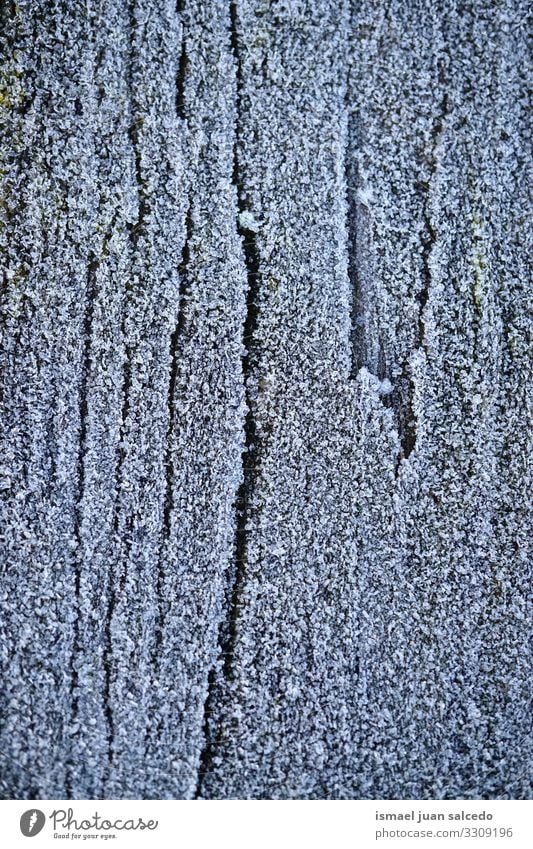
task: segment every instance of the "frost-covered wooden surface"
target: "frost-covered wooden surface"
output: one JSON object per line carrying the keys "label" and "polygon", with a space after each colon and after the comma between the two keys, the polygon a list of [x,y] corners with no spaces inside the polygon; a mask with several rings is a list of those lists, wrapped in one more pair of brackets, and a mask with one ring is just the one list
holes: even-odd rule
{"label": "frost-covered wooden surface", "polygon": [[0,3],[2,54],[0,89],[1,431],[1,607],[0,786],[6,798],[526,798],[529,793],[528,506],[531,408],[527,272],[528,146],[525,30],[527,4],[521,0],[391,0],[180,0],[22,0]]}

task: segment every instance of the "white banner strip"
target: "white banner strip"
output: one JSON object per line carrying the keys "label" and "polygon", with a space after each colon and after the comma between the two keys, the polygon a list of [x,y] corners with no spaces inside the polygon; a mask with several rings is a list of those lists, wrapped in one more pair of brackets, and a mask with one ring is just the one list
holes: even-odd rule
{"label": "white banner strip", "polygon": [[532,826],[533,818],[532,803],[523,801],[168,801],[87,801],[41,800],[36,802],[18,801],[1,801],[1,822],[0,845],[9,849],[20,846],[40,848],[73,844],[121,849],[132,847],[183,847],[187,849],[303,849],[362,849],[366,847],[408,849],[474,849],[479,846],[507,849],[531,849],[533,842]]}

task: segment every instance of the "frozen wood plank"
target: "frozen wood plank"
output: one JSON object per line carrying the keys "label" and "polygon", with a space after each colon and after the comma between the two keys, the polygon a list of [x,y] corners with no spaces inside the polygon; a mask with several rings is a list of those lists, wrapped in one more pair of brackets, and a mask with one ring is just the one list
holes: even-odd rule
{"label": "frozen wood plank", "polygon": [[22,3],[2,5],[2,74],[0,83],[1,431],[1,788],[7,798],[523,798],[529,797],[527,605],[531,384],[527,285],[527,133],[525,3],[366,2],[154,2]]}

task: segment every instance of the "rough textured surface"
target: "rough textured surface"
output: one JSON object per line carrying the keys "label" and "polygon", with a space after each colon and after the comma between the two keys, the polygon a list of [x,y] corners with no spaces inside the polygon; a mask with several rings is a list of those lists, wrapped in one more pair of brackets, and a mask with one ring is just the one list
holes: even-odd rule
{"label": "rough textured surface", "polygon": [[531,393],[528,249],[527,3],[517,0],[351,0],[172,0],[23,0],[1,3],[0,157],[1,615],[0,775],[5,798],[526,798],[531,793],[528,626]]}

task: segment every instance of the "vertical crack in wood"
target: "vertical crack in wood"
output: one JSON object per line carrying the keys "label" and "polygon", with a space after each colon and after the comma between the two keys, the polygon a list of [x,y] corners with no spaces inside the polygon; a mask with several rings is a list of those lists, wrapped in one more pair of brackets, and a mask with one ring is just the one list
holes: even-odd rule
{"label": "vertical crack in wood", "polygon": [[138,206],[137,219],[133,224],[128,224],[129,233],[134,253],[137,251],[140,237],[150,214],[146,182],[143,173],[140,144],[139,141],[139,132],[143,125],[143,118],[141,114],[136,114],[137,108],[133,101],[133,110],[132,121],[129,128],[128,133],[134,157],[135,171],[135,178],[137,190],[137,202]]}
{"label": "vertical crack in wood", "polygon": [[168,425],[166,445],[165,472],[165,496],[163,514],[163,539],[168,539],[170,535],[173,504],[172,481],[172,434],[175,422],[176,410],[176,390],[179,371],[179,344],[185,329],[187,312],[186,305],[188,278],[188,273],[187,269],[190,257],[190,243],[192,236],[192,217],[190,206],[186,215],[186,233],[182,253],[181,261],[178,267],[179,286],[178,297],[179,301],[177,321],[170,338],[170,365],[167,404],[168,412]]}
{"label": "vertical crack in wood", "polygon": [[[71,661],[71,723],[75,724],[79,711],[79,678],[77,664],[82,652],[80,641],[81,577],[83,562],[83,535],[82,531],[83,515],[83,504],[85,485],[85,452],[87,439],[88,387],[91,364],[91,347],[93,332],[94,309],[96,296],[96,276],[99,263],[92,251],[88,257],[87,278],[82,329],[83,350],[81,360],[81,368],[79,394],[79,446],[76,475],[77,482],[76,507],[74,522],[74,533],[76,541],[77,551],[75,567],[74,590],[76,615],[73,624],[73,641]],[[73,789],[70,771],[73,764],[69,764],[65,778],[67,798],[72,798]]]}
{"label": "vertical crack in wood", "polygon": [[356,156],[349,156],[353,144],[357,145],[359,141],[358,124],[352,116],[348,124],[347,152],[345,166],[345,181],[347,193],[347,230],[348,276],[351,292],[350,315],[351,379],[355,377],[360,368],[366,366],[372,369],[366,336],[366,323],[368,319],[368,292],[364,291],[368,283],[368,242],[369,216],[368,211],[359,198],[360,182],[359,167]]}
{"label": "vertical crack in wood", "polygon": [[173,472],[172,442],[176,419],[176,395],[179,372],[179,357],[182,337],[186,326],[187,312],[186,308],[187,290],[189,281],[188,268],[193,227],[191,206],[186,213],[186,230],[181,259],[178,269],[179,284],[178,297],[178,314],[176,324],[170,338],[169,352],[170,358],[169,377],[167,401],[168,421],[164,470],[165,482],[165,491],[161,535],[161,546],[159,558],[159,568],[157,582],[157,601],[159,608],[158,618],[155,627],[153,663],[155,669],[163,637],[166,603],[164,596],[165,575],[163,566],[165,545],[171,535],[172,514],[174,505],[173,488],[174,481]]}
{"label": "vertical crack in wood", "polygon": [[[376,293],[373,288],[378,282],[372,280],[372,262],[369,212],[364,200],[364,187],[356,155],[348,156],[345,168],[345,176],[347,191],[348,274],[352,292],[350,317],[352,358],[350,377],[354,378],[360,368],[366,367],[382,381],[388,379],[394,387],[392,394],[384,393],[382,397],[383,403],[394,411],[401,449],[397,465],[397,470],[402,459],[408,459],[416,444],[416,417],[414,409],[414,398],[415,388],[410,364],[404,361],[399,378],[393,380],[379,328],[372,328],[372,305],[375,301]],[[437,234],[432,222],[429,206],[430,190],[435,178],[438,162],[437,155],[445,120],[449,112],[449,99],[445,92],[431,134],[431,147],[428,159],[428,176],[426,181],[419,182],[417,186],[423,195],[421,249],[422,285],[416,296],[418,304],[418,314],[415,344],[417,348],[425,347],[424,312],[428,301],[431,284],[430,258],[436,242]],[[350,118],[348,133],[348,152],[361,144],[361,131],[356,119]]]}
{"label": "vertical crack in wood", "polygon": [[431,284],[431,275],[430,258],[436,242],[437,234],[432,222],[429,206],[430,192],[435,179],[438,164],[437,153],[443,130],[444,122],[449,112],[448,94],[445,94],[441,102],[440,108],[433,127],[431,148],[429,160],[428,180],[418,184],[418,188],[422,192],[423,202],[423,209],[422,213],[424,229],[421,235],[422,253],[421,259],[422,263],[422,286],[417,296],[419,308],[418,344],[423,347],[425,334],[424,319],[424,311],[428,301]]}
{"label": "vertical crack in wood", "polygon": [[[109,580],[109,598],[106,616],[105,633],[103,701],[107,724],[108,767],[110,771],[113,764],[114,718],[111,700],[111,689],[113,673],[113,651],[112,626],[118,599],[124,589],[126,582],[126,564],[131,543],[132,517],[125,516],[124,529],[120,528],[120,502],[122,487],[123,470],[126,456],[125,444],[126,424],[129,417],[132,382],[132,353],[127,342],[128,293],[133,289],[133,281],[125,287],[121,326],[121,336],[124,346],[124,362],[122,386],[122,402],[116,478],[117,482],[116,500],[113,531],[115,540],[124,539],[125,552],[121,551],[120,560],[117,565],[117,575],[114,582]],[[134,162],[134,174],[137,190],[137,219],[134,224],[126,223],[129,233],[131,247],[132,273],[136,262],[140,237],[150,215],[150,207],[148,202],[146,182],[143,174],[139,132],[143,124],[136,99],[134,78],[135,58],[134,54],[138,27],[135,0],[129,0],[127,7],[129,42],[128,83],[130,103],[131,122],[128,131]]]}
{"label": "vertical crack in wood", "polygon": [[[431,218],[429,204],[431,191],[435,178],[438,164],[437,153],[443,130],[444,122],[449,112],[448,96],[445,92],[431,134],[431,145],[428,164],[428,179],[420,182],[416,185],[422,194],[423,202],[422,212],[423,228],[421,235],[421,267],[422,285],[417,294],[418,310],[417,348],[425,348],[425,330],[424,313],[429,297],[432,279],[431,270],[431,256],[437,240],[437,234]],[[398,430],[401,444],[401,457],[408,459],[416,445],[417,435],[417,423],[414,402],[415,386],[409,365],[405,363],[401,380],[403,387],[398,400],[394,393],[392,400],[397,409]]]}
{"label": "vertical crack in wood", "polygon": [[185,26],[182,20],[182,28],[181,49],[176,76],[175,101],[175,108],[177,116],[185,121],[186,118],[185,89],[185,83],[186,79],[188,62],[187,47],[187,41],[185,33]]}
{"label": "vertical crack in wood", "polygon": [[236,68],[236,126],[233,153],[233,174],[232,179],[237,191],[237,230],[241,237],[247,278],[246,311],[242,335],[244,346],[242,361],[242,371],[247,410],[244,425],[244,441],[241,458],[241,483],[237,491],[234,504],[235,528],[233,562],[229,573],[225,594],[225,613],[220,622],[218,634],[218,657],[223,659],[220,673],[216,665],[212,667],[208,675],[206,699],[204,705],[203,735],[204,745],[200,754],[195,799],[201,796],[204,779],[210,768],[221,737],[221,725],[211,721],[225,686],[234,679],[233,659],[238,633],[238,620],[242,602],[242,593],[245,582],[250,498],[257,472],[258,450],[253,400],[250,394],[250,376],[258,313],[258,300],[260,284],[260,261],[255,232],[245,225],[246,219],[243,213],[251,211],[244,195],[240,154],[242,143],[242,61],[238,35],[237,3],[231,2],[229,6],[230,24],[230,43]]}
{"label": "vertical crack in wood", "polygon": [[362,148],[363,132],[360,119],[351,115],[348,121],[347,146],[344,169],[346,192],[346,217],[348,276],[350,286],[350,334],[351,362],[349,378],[354,379],[361,368],[365,367],[382,380],[389,377],[383,334],[379,321],[378,301],[379,297],[379,281],[376,271],[370,205],[371,195],[358,161],[358,150]]}

